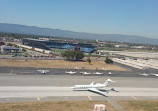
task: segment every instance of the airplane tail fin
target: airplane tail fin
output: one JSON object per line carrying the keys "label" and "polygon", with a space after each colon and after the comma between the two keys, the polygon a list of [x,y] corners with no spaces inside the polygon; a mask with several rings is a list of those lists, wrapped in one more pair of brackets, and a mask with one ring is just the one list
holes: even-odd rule
{"label": "airplane tail fin", "polygon": [[105,83],[104,83],[106,86],[106,88],[109,84],[109,82],[116,82],[111,80],[112,79],[107,79]]}
{"label": "airplane tail fin", "polygon": [[93,85],[94,84],[94,80],[93,82],[89,85]]}
{"label": "airplane tail fin", "polygon": [[111,91],[118,92],[120,91],[118,91],[113,88],[111,88]]}

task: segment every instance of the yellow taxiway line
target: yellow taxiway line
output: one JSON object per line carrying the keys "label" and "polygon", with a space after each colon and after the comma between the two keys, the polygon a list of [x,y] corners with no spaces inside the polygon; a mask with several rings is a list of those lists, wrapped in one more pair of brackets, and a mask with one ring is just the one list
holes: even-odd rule
{"label": "yellow taxiway line", "polygon": [[136,97],[132,96],[131,96],[134,100],[138,100]]}
{"label": "yellow taxiway line", "polygon": [[89,96],[87,97],[91,100],[93,99]]}
{"label": "yellow taxiway line", "polygon": [[38,101],[40,101],[40,97],[38,96],[36,97]]}

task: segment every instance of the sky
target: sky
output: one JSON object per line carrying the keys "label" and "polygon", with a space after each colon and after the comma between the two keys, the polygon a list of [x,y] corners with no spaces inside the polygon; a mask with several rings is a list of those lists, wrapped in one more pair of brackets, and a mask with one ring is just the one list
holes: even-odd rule
{"label": "sky", "polygon": [[40,27],[58,29],[69,30],[79,32],[83,32],[103,34],[120,34],[137,35],[144,36],[152,38],[158,38],[158,0],[0,0],[0,23],[4,23],[21,24],[31,26],[36,26]]}

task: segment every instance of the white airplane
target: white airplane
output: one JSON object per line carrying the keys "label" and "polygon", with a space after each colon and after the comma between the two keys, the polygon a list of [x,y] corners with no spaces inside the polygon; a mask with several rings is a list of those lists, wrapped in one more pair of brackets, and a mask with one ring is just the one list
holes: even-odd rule
{"label": "white airplane", "polygon": [[107,74],[112,75],[112,73],[110,72]]}
{"label": "white airplane", "polygon": [[92,73],[84,72],[79,72],[82,74],[86,75],[90,75]]}
{"label": "white airplane", "polygon": [[76,72],[69,71],[65,71],[65,73],[70,74],[75,74]]}
{"label": "white airplane", "polygon": [[96,72],[92,74],[101,75],[104,73]]}
{"label": "white airplane", "polygon": [[112,91],[119,92],[113,89],[115,88],[113,88],[110,90],[101,89],[99,88],[104,88],[108,86],[109,84],[109,82],[116,82],[111,80],[112,79],[107,79],[105,83],[101,84],[102,83],[98,83],[94,84],[94,80],[90,85],[75,85],[72,87],[70,87],[74,90],[83,90],[83,89],[96,93],[100,94],[104,96],[106,96],[106,94],[110,91]]}
{"label": "white airplane", "polygon": [[158,74],[151,74],[154,76],[158,77]]}
{"label": "white airplane", "polygon": [[144,73],[139,75],[148,76],[150,75],[148,74],[147,74]]}
{"label": "white airplane", "polygon": [[51,70],[36,70],[39,72],[43,74],[45,74]]}

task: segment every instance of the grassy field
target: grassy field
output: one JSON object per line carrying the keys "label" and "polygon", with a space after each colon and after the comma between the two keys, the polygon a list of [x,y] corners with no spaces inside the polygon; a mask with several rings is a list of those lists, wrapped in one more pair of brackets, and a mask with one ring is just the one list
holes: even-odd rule
{"label": "grassy field", "polygon": [[73,69],[77,67],[80,69],[91,69],[96,70],[94,69],[103,70],[103,68],[107,69],[108,70],[114,70],[123,71],[127,71],[127,70],[118,66],[114,65],[105,64],[105,62],[101,61],[95,61],[90,64],[87,62],[82,62],[80,61],[76,62],[61,60],[29,60],[25,61],[25,60],[4,59],[2,60],[1,58],[0,62],[0,66],[7,67],[27,67],[44,68],[62,68]]}
{"label": "grassy field", "polygon": [[94,105],[97,104],[105,104],[108,109],[108,111],[118,111],[107,102],[105,101],[73,101],[75,102],[71,101],[58,101],[60,102],[56,101],[52,101],[54,102],[35,102],[19,103],[1,103],[0,106],[0,111],[94,111]]}
{"label": "grassy field", "polygon": [[118,103],[127,111],[158,111],[158,101],[119,101]]}

